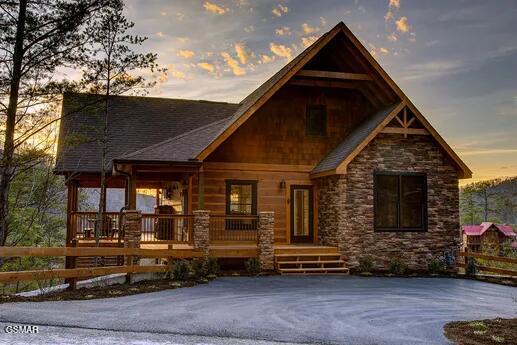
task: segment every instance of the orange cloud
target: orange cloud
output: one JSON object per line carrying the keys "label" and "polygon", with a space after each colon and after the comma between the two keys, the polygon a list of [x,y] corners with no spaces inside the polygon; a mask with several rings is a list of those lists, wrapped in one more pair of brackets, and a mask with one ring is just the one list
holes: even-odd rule
{"label": "orange cloud", "polygon": [[276,16],[278,17],[282,16],[282,14],[288,13],[289,9],[287,6],[282,6],[284,5],[280,4],[278,5],[272,9],[272,13]]}
{"label": "orange cloud", "polygon": [[202,63],[198,63],[197,66],[202,69],[207,71],[208,72],[213,74],[215,71],[215,67],[214,65],[207,62],[200,62]]}
{"label": "orange cloud", "polygon": [[190,58],[191,58],[196,54],[193,51],[189,50],[179,50],[177,54],[177,56],[178,56],[189,59]]}
{"label": "orange cloud", "polygon": [[220,15],[225,13],[227,10],[220,6],[214,3],[208,2],[210,1],[205,1],[205,3],[203,5],[206,11],[212,12],[212,13]]}
{"label": "orange cloud", "polygon": [[398,31],[405,33],[409,32],[410,28],[407,17],[403,16],[404,17],[400,17],[395,23]]}
{"label": "orange cloud", "polygon": [[232,71],[234,75],[239,76],[245,75],[246,71],[241,67],[239,65],[238,61],[233,58],[230,54],[226,52],[222,52],[221,55],[225,61]]}
{"label": "orange cloud", "polygon": [[271,52],[280,57],[284,58],[288,61],[292,60],[292,49],[283,45],[274,43],[270,43],[270,48]]}
{"label": "orange cloud", "polygon": [[241,64],[247,64],[250,58],[250,55],[244,43],[239,43],[235,44],[235,50]]}
{"label": "orange cloud", "polygon": [[285,26],[283,26],[276,29],[275,32],[278,36],[289,36],[291,35],[291,31],[289,27]]}

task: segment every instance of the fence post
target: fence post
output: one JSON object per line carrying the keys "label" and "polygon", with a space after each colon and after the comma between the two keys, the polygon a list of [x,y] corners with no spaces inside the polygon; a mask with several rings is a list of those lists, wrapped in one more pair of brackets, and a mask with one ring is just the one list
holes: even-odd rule
{"label": "fence post", "polygon": [[[125,248],[140,248],[141,234],[141,224],[142,216],[140,211],[136,210],[123,210],[123,223],[124,245]],[[131,266],[134,264],[134,260],[133,256],[127,256],[126,261],[126,265]],[[128,273],[126,276],[126,283],[131,283],[132,278],[132,274]]]}
{"label": "fence post", "polygon": [[[64,261],[68,261],[67,267],[65,268],[75,269],[77,266],[77,257],[75,256],[67,256]],[[65,282],[69,283],[68,289],[71,290],[76,290],[77,286],[77,278],[68,278]],[[71,247],[75,247],[74,248],[78,247],[78,240],[74,237],[71,241]]]}
{"label": "fence post", "polygon": [[261,266],[261,271],[270,271],[274,270],[274,212],[259,212],[258,223],[257,244],[258,256]]}
{"label": "fence post", "polygon": [[209,256],[209,233],[210,215],[210,211],[206,210],[198,210],[193,212],[194,216],[193,227],[193,238],[194,248],[203,252],[204,256]]}

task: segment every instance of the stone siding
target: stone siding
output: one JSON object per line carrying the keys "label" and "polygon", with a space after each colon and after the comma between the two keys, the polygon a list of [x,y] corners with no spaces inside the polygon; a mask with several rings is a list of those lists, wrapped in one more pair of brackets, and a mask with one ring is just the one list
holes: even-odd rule
{"label": "stone siding", "polygon": [[[123,213],[123,225],[124,243],[124,247],[133,248],[140,248],[141,234],[141,220],[142,216],[140,211],[134,210],[124,210]],[[136,264],[139,262],[138,258],[133,258],[133,263]]]}
{"label": "stone siding", "polygon": [[258,257],[260,261],[262,271],[270,271],[274,270],[274,212],[259,212],[258,238],[257,245],[258,253]]}
{"label": "stone siding", "polygon": [[[319,231],[321,242],[330,244],[337,243],[343,255],[348,258],[348,267],[357,269],[359,257],[367,255],[371,256],[375,262],[376,269],[387,269],[391,260],[396,258],[402,260],[411,270],[426,270],[429,260],[442,255],[444,251],[456,248],[460,240],[458,175],[455,167],[430,136],[410,136],[406,138],[396,134],[380,134],[349,164],[346,175],[324,178],[319,181],[320,191],[319,211],[320,223]],[[374,174],[375,170],[380,171],[409,172],[427,173],[428,232],[374,232]],[[337,234],[335,227],[331,222],[338,224]],[[336,209],[336,215],[332,216],[332,211]]]}
{"label": "stone siding", "polygon": [[205,256],[209,256],[209,233],[210,215],[210,211],[206,210],[198,210],[193,212],[194,216],[193,225],[193,238],[194,248],[198,250],[202,251]]}

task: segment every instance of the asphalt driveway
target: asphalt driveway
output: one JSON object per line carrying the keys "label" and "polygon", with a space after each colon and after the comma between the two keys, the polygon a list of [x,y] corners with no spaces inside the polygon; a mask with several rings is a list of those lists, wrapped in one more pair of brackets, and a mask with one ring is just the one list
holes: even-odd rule
{"label": "asphalt driveway", "polygon": [[73,327],[117,331],[233,338],[276,341],[295,342],[352,344],[448,344],[443,335],[442,327],[447,321],[502,317],[517,317],[517,288],[459,279],[431,278],[299,277],[286,277],[275,276],[256,278],[236,277],[219,279],[209,284],[188,288],[99,300],[4,304],[0,305],[0,322],[14,322],[63,327]]}

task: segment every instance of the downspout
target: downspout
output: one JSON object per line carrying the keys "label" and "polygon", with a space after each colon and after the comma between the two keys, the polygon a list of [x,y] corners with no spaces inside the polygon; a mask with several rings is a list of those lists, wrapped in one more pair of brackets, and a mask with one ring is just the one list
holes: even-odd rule
{"label": "downspout", "polygon": [[[121,247],[121,241],[124,236],[123,231],[124,233],[123,218],[123,211],[129,209],[129,188],[125,187],[125,205],[120,209],[118,217],[119,230],[118,243],[119,247]],[[117,170],[117,165],[114,161],[113,166],[113,170],[118,174],[120,174],[126,177],[126,186],[130,185],[129,184],[130,174],[121,170]]]}

